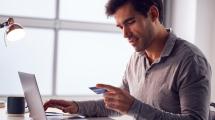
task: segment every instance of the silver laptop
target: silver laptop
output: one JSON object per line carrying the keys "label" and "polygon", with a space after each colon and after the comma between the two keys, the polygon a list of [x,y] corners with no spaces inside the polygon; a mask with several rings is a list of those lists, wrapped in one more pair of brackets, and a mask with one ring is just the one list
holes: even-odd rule
{"label": "silver laptop", "polygon": [[[30,111],[31,118],[33,118],[35,120],[53,120],[58,120],[67,119],[67,120],[71,118],[71,119],[76,118],[76,120],[77,120],[78,115],[77,117],[76,113],[74,116],[65,116],[61,115],[55,116],[46,116],[43,106],[42,100],[41,97],[38,86],[37,84],[35,75],[33,74],[26,73],[22,72],[18,72],[20,79],[21,83],[24,93],[25,98],[28,106],[29,111]],[[81,120],[83,120],[82,118]],[[85,120],[87,120],[86,118]]]}

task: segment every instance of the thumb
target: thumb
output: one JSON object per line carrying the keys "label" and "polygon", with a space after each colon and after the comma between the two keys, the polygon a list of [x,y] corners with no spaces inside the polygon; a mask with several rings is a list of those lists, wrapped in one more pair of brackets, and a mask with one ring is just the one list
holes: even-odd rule
{"label": "thumb", "polygon": [[63,107],[65,108],[61,110],[65,113],[71,113],[71,114],[75,113],[75,111],[74,107],[70,106],[68,107]]}
{"label": "thumb", "polygon": [[69,108],[71,107],[66,107],[63,109],[61,110],[65,113],[68,113],[69,112]]}

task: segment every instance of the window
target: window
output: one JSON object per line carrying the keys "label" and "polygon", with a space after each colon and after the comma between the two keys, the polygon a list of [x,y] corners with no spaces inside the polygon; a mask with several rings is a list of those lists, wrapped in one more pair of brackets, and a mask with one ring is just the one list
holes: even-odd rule
{"label": "window", "polygon": [[41,18],[55,18],[55,0],[18,0],[20,1],[14,0],[1,0],[0,15],[18,16],[32,17]]}
{"label": "window", "polygon": [[120,85],[125,68],[131,54],[132,50],[125,40],[123,39],[121,34],[117,33],[90,32],[76,31],[60,31],[59,36],[58,53],[57,86],[57,95],[85,95],[93,93],[87,88],[93,86],[94,86],[98,83],[102,83],[111,84],[116,86]]}
{"label": "window", "polygon": [[[38,84],[40,88],[40,92],[45,95],[50,95],[52,92],[52,70],[53,62],[52,64],[53,54],[53,44],[54,34],[53,30],[43,29],[39,29],[25,28],[26,33],[26,37],[22,40],[10,43],[9,42],[7,47],[4,46],[3,42],[3,38],[1,37],[0,52],[1,50],[0,59],[0,72],[0,84],[0,95],[10,95],[23,94],[20,82],[17,71],[27,72],[36,74]],[[0,36],[3,36],[2,33],[4,32],[1,32]]]}
{"label": "window", "polygon": [[107,17],[105,14],[105,5],[107,1],[108,0],[95,0],[91,1],[85,0],[60,0],[60,19],[69,20],[79,21],[88,22],[94,22],[99,23],[97,22],[106,23],[114,23],[113,19],[107,19]]}
{"label": "window", "polygon": [[[132,51],[130,47],[119,32],[115,27],[113,19],[107,19],[105,12],[105,7],[106,0],[96,0],[92,1],[76,0],[48,0],[44,1],[40,0],[35,1],[21,0],[18,2],[15,0],[3,0],[4,5],[0,9],[0,21],[3,21],[9,17],[13,17],[15,21],[21,24],[25,29],[27,33],[25,39],[11,43],[8,43],[8,47],[4,46],[3,36],[4,30],[0,28],[0,33],[1,37],[0,44],[1,57],[0,62],[1,67],[0,70],[0,96],[23,94],[23,93],[17,72],[20,71],[32,73],[36,74],[38,85],[42,95],[88,95],[93,94],[87,87],[93,86],[97,83],[105,83],[119,86],[128,60]],[[6,4],[10,5],[10,9]]]}

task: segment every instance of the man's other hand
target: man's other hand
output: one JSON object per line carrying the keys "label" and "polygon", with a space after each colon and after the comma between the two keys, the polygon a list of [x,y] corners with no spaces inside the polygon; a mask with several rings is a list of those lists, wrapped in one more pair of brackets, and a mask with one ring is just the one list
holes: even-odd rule
{"label": "man's other hand", "polygon": [[74,102],[72,101],[58,100],[50,99],[52,100],[47,101],[43,106],[45,111],[50,107],[59,109],[66,113],[70,113],[73,114],[77,113],[78,109],[78,105]]}

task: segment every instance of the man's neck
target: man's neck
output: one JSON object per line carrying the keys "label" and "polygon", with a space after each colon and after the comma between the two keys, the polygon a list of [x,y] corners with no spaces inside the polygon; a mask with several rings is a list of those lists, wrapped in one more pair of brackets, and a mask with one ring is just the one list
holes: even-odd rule
{"label": "man's neck", "polygon": [[157,35],[150,46],[150,47],[145,50],[145,52],[150,63],[151,65],[156,59],[160,58],[161,52],[163,51],[165,44],[167,40],[167,39],[169,33],[165,30],[167,29],[161,29],[158,33]]}

